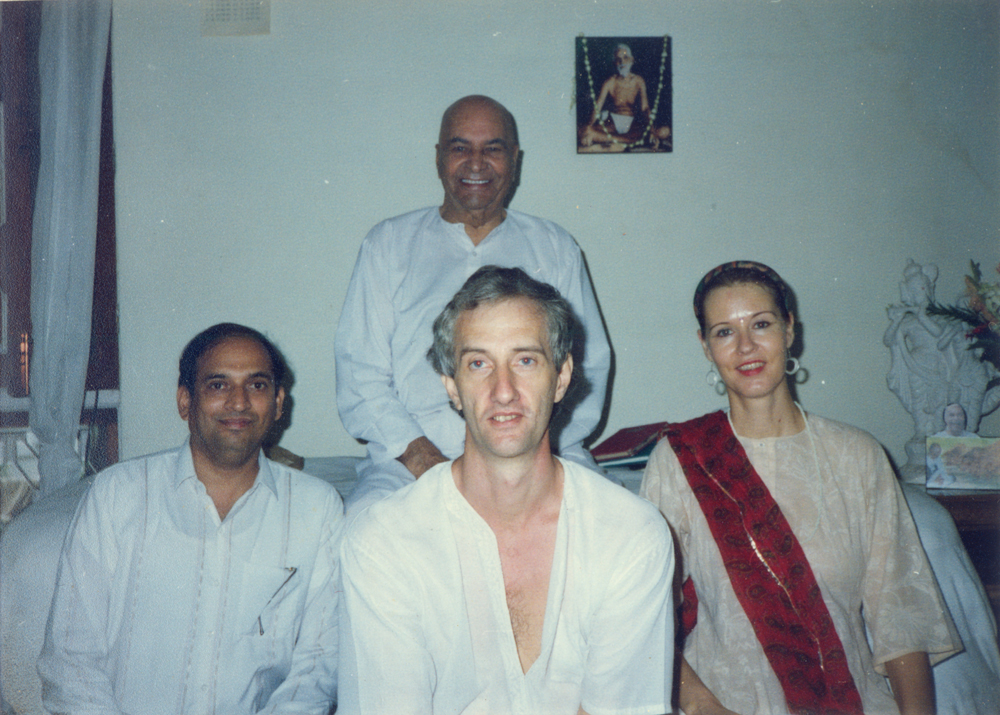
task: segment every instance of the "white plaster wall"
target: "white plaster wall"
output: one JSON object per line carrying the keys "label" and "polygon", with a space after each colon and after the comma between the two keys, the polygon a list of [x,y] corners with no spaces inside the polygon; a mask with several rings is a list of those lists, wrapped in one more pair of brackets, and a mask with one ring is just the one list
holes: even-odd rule
{"label": "white plaster wall", "polygon": [[[441,201],[432,156],[440,113],[454,98],[487,92],[508,106],[518,119],[525,164],[513,207],[558,221],[574,234],[586,255],[618,360],[605,436],[629,424],[693,417],[722,403],[703,383],[707,365],[695,338],[689,297],[703,272],[724,260],[747,257],[774,265],[797,292],[810,380],[798,393],[807,409],[869,429],[898,458],[912,429],[909,416],[886,387],[885,306],[898,300],[898,282],[907,257],[940,265],[939,299],[955,299],[970,258],[990,269],[1000,263],[998,10],[995,2],[941,2],[572,0],[272,0],[272,34],[247,38],[201,38],[198,2],[115,0],[113,34],[122,377],[121,444],[125,458],[175,444],[186,434],[174,406],[177,355],[195,332],[223,319],[247,323],[270,334],[287,354],[297,377],[293,424],[281,444],[305,456],[364,453],[342,428],[335,409],[333,335],[358,246],[367,229],[382,218]],[[581,157],[574,152],[573,41],[579,35],[672,35],[675,149],[672,155]],[[1000,433],[996,416],[986,430]]]}

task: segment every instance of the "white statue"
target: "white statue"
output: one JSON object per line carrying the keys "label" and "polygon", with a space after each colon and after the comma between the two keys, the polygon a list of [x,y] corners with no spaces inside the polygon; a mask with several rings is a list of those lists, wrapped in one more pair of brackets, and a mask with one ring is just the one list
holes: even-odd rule
{"label": "white statue", "polygon": [[982,415],[989,413],[1000,404],[1000,386],[987,391],[987,382],[998,373],[993,366],[980,360],[979,351],[969,349],[970,341],[966,336],[966,326],[958,321],[927,314],[927,307],[934,299],[934,287],[938,272],[935,265],[920,265],[909,259],[900,284],[901,303],[887,307],[890,323],[883,340],[891,354],[891,365],[887,377],[888,386],[899,398],[914,420],[915,434],[906,444],[907,463],[901,470],[904,481],[923,483],[925,478],[925,438],[943,429],[943,412],[946,405],[957,403],[965,409],[969,432],[976,432]]}

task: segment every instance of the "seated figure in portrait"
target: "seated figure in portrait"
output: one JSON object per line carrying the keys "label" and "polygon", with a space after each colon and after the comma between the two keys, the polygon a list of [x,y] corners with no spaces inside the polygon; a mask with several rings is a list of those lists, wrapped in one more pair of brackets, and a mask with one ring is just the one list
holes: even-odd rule
{"label": "seated figure in portrait", "polygon": [[[616,70],[603,84],[588,125],[581,129],[579,141],[581,148],[594,147],[598,150],[609,151],[623,151],[631,145],[642,142],[650,120],[650,105],[646,83],[642,76],[631,71],[636,61],[628,44],[620,43],[613,50],[613,62]],[[650,130],[650,146],[659,150],[661,143],[669,143],[670,127],[657,127]]]}

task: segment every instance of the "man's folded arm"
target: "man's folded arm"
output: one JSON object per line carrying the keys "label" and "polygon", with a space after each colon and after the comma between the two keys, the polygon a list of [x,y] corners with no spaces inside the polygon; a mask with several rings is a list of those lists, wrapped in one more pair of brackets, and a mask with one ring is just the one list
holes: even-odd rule
{"label": "man's folded arm", "polygon": [[423,435],[422,430],[399,399],[393,376],[391,338],[395,325],[394,310],[386,293],[387,273],[381,265],[367,238],[361,248],[348,289],[335,336],[336,386],[338,411],[345,428],[354,438],[367,441],[373,458],[386,460],[398,458],[412,441]]}

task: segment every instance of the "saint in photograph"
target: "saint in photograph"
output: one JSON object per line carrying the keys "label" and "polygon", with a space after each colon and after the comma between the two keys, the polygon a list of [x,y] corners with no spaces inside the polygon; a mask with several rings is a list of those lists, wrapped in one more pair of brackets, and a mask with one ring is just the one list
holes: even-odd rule
{"label": "saint in photograph", "polygon": [[670,37],[589,37],[579,36],[576,44],[577,153],[613,153],[672,152],[672,98]]}

